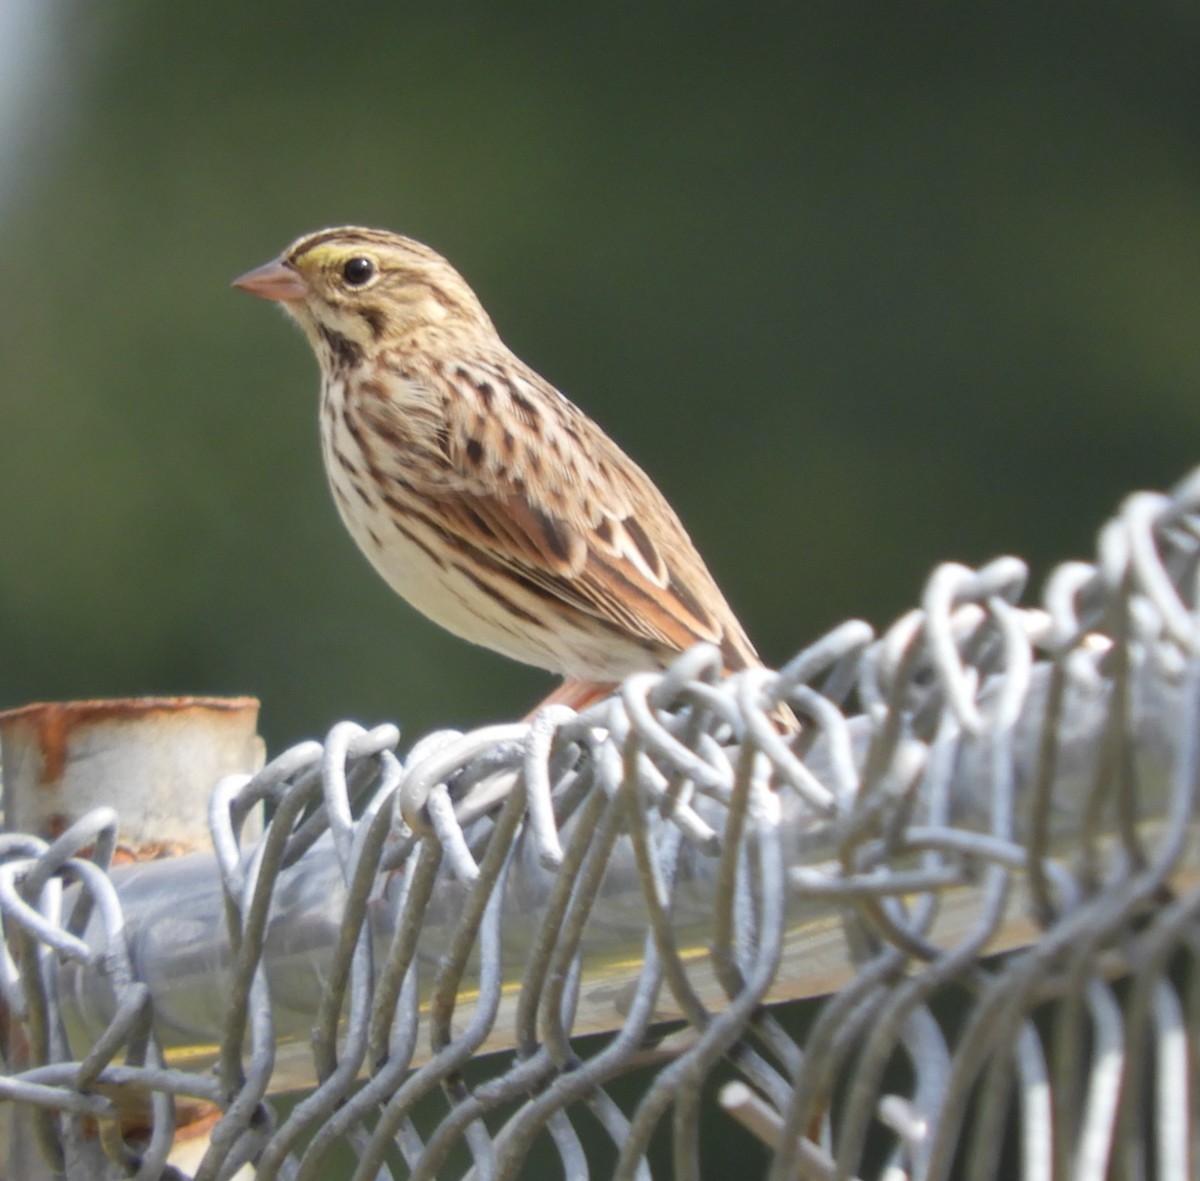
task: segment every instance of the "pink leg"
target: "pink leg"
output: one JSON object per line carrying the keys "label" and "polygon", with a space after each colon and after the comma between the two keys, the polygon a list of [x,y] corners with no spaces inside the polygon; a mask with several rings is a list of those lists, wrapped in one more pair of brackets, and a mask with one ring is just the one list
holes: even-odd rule
{"label": "pink leg", "polygon": [[617,683],[599,682],[575,678],[568,678],[533,709],[527,717],[531,717],[548,704],[566,704],[578,712],[611,694],[617,687]]}

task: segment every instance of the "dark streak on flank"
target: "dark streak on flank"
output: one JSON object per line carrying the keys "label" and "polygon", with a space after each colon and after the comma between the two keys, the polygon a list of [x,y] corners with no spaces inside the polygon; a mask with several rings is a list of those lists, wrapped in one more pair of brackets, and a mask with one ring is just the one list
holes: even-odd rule
{"label": "dark streak on flank", "polygon": [[356,476],[360,473],[357,465],[345,454],[341,450],[335,446],[333,449],[334,456],[340,466],[351,476]]}
{"label": "dark streak on flank", "polygon": [[342,417],[345,428],[354,440],[367,463],[371,466],[371,457],[363,431],[352,414],[348,404],[344,404],[342,408]]}
{"label": "dark streak on flank", "polygon": [[466,457],[471,466],[478,468],[483,460],[483,448],[481,442],[476,438],[471,438],[467,441],[466,448]]}
{"label": "dark streak on flank", "polygon": [[400,429],[396,424],[385,418],[375,418],[372,422],[372,428],[378,437],[395,449],[400,449],[405,443],[405,437]]}
{"label": "dark streak on flank", "polygon": [[395,529],[424,552],[442,570],[447,569],[447,561],[429,545],[394,517],[392,523]]}
{"label": "dark streak on flank", "polygon": [[529,624],[542,626],[542,621],[535,615],[519,606],[510,598],[497,590],[495,586],[481,578],[463,564],[453,563],[454,567],[474,584],[479,590],[498,603],[509,613]]}
{"label": "dark streak on flank", "polygon": [[408,506],[390,494],[384,492],[383,497],[384,502],[392,511],[389,518],[395,529],[420,549],[442,570],[448,569],[444,558],[405,524],[402,518],[411,517],[423,520],[426,524],[430,523],[421,514],[413,513]]}
{"label": "dark streak on flank", "polygon": [[595,534],[607,545],[611,545],[613,541],[613,532],[611,519],[607,517],[603,517],[595,527]]}
{"label": "dark streak on flank", "polygon": [[374,432],[387,443],[399,450],[404,444],[404,437],[399,428],[387,422],[375,422],[374,427]]}
{"label": "dark streak on flank", "polygon": [[495,393],[493,386],[488,381],[481,381],[477,383],[475,388],[486,411],[491,411],[494,405]]}

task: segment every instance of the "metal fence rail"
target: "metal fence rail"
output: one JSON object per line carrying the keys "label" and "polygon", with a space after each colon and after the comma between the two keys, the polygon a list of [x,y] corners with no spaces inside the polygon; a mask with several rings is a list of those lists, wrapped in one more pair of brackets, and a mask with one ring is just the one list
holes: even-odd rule
{"label": "metal fence rail", "polygon": [[[336,725],[325,743],[295,746],[254,776],[217,784],[210,809],[216,854],[114,869],[115,816],[98,811],[50,845],[16,833],[0,837],[1,984],[8,1069],[0,1088],[22,1137],[66,1176],[163,1176],[179,1102],[212,1103],[221,1113],[196,1177],[221,1178],[252,1161],[260,1178],[556,1176],[705,1176],[713,1129],[751,1128],[763,1152],[745,1165],[770,1177],[1187,1178],[1200,1175],[1200,938],[1196,798],[1200,728],[1200,472],[1167,496],[1135,494],[1100,534],[1096,564],[1067,563],[1052,574],[1039,609],[1018,606],[1027,572],[1017,559],[934,571],[919,606],[878,637],[864,623],[845,623],[785,666],[721,679],[715,652],[696,648],[667,673],[639,675],[582,716],[555,706],[530,723],[427,736],[401,759],[396,728]],[[782,700],[802,719],[801,738],[785,742],[767,715]],[[768,1002],[829,993],[804,1010],[805,1028]],[[242,841],[245,818],[265,803],[271,816],[262,839]],[[276,1095],[302,1085],[313,1089],[297,1102]],[[633,1099],[619,1079],[638,1071]]]}

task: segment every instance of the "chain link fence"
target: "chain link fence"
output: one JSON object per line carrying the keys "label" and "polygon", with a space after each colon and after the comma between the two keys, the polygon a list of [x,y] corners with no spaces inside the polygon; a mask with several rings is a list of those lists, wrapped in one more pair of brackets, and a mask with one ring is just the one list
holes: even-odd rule
{"label": "chain link fence", "polygon": [[[551,706],[531,722],[427,736],[401,758],[395,726],[336,725],[327,738],[285,751],[259,773],[218,783],[210,800],[214,852],[122,868],[111,865],[117,816],[102,808],[50,843],[13,833],[0,837],[1,972],[11,1176],[163,1177],[182,1113],[215,1113],[196,1178],[226,1178],[248,1163],[260,1178],[706,1177],[740,1169],[772,1178],[1188,1178],[1198,1176],[1198,825],[1200,472],[1168,495],[1134,494],[1100,534],[1097,561],[1059,566],[1037,608],[1019,606],[1027,571],[1017,559],[935,570],[917,607],[880,636],[859,621],[841,625],[783,667],[721,678],[717,654],[698,647],[665,673],[632,676],[615,696],[581,714]],[[767,716],[783,700],[803,722],[799,738],[781,738]],[[263,837],[242,839],[248,817],[265,809]]]}

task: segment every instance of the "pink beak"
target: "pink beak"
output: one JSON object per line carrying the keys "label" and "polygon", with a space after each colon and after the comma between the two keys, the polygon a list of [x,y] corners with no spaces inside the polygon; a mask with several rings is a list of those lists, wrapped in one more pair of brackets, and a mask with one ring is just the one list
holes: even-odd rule
{"label": "pink beak", "polygon": [[274,260],[244,274],[233,281],[232,286],[265,299],[283,302],[297,302],[305,300],[309,294],[307,285],[301,276],[287,264],[279,260]]}

